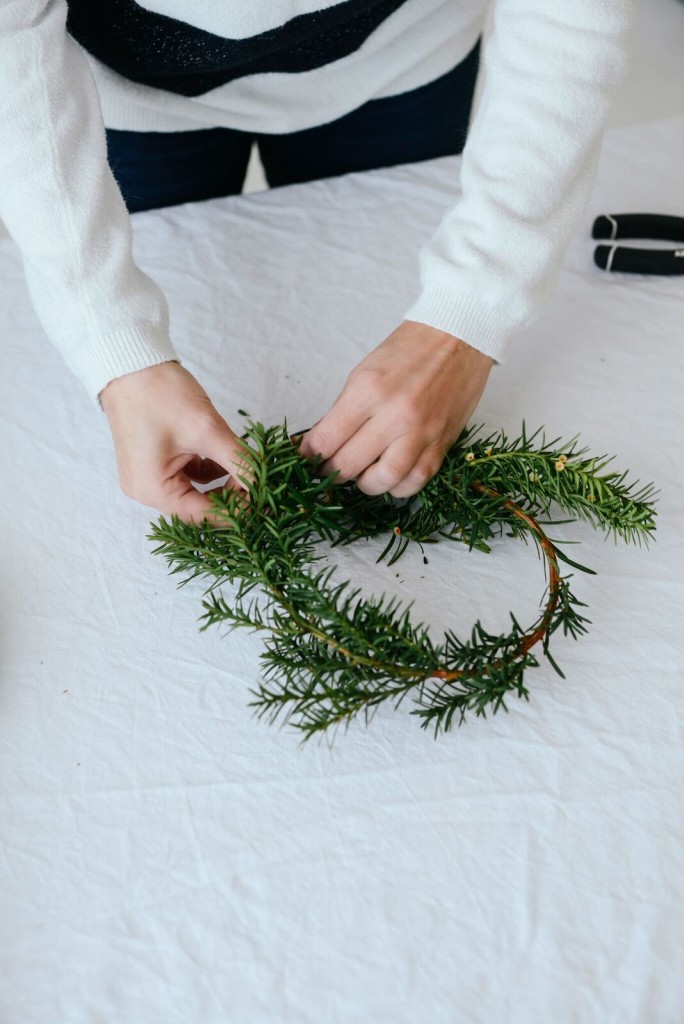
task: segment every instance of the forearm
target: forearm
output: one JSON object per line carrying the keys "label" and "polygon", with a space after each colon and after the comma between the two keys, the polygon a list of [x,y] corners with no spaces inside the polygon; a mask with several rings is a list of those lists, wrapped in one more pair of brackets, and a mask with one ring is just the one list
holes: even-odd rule
{"label": "forearm", "polygon": [[495,4],[493,30],[483,49],[486,75],[482,97],[463,152],[459,198],[420,253],[421,294],[404,316],[452,333],[500,361],[511,335],[535,316],[553,292],[565,250],[589,198],[595,177],[606,118],[628,65],[632,27],[638,0],[570,0],[560,5],[543,0],[500,0]]}
{"label": "forearm", "polygon": [[65,30],[66,4],[63,0],[11,0],[0,4],[0,215],[23,255],[27,283],[42,326],[94,399],[110,378],[175,356],[169,337],[167,302],[158,287],[133,261],[130,218],[107,161],[105,133],[96,87],[82,51]]}

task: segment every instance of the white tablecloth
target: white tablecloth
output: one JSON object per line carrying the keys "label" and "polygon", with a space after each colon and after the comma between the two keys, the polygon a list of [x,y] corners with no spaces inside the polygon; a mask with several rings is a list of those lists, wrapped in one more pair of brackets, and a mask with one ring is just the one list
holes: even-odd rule
{"label": "white tablecloth", "polygon": [[[593,452],[618,454],[616,465],[662,488],[657,542],[648,550],[615,545],[584,525],[557,528],[584,543],[570,552],[600,572],[575,582],[594,625],[581,642],[559,637],[553,650],[568,679],[545,666],[528,674],[531,700],[433,739],[403,705],[382,707],[366,730],[362,718],[334,738],[301,746],[293,728],[271,726],[247,707],[259,672],[260,638],[244,633],[198,632],[203,586],[198,580],[180,590],[145,535],[156,514],[120,493],[107,424],[46,340],[30,305],[18,251],[9,238],[0,242],[2,514],[0,639],[1,1013],[2,1024],[455,1024],[643,1024],[679,1024],[684,1016],[683,714],[684,279],[605,274],[592,264],[591,223],[599,212],[649,211],[684,215],[681,181],[684,119],[615,130],[606,137],[596,189],[567,255],[553,301],[495,371],[476,418],[492,428],[546,425],[551,436],[580,433]],[[395,327],[417,287],[417,252],[457,193],[459,158],[444,159],[133,216],[137,259],[167,292],[177,351],[236,429],[239,406],[263,421],[305,428],[328,408],[353,365]],[[391,567],[374,565],[375,549],[361,545],[339,554],[340,573],[368,589],[415,598],[415,617],[464,634],[478,615],[491,625],[506,625],[509,608],[531,623],[545,582],[533,549],[503,538],[489,557],[444,543],[425,566],[417,553]]]}

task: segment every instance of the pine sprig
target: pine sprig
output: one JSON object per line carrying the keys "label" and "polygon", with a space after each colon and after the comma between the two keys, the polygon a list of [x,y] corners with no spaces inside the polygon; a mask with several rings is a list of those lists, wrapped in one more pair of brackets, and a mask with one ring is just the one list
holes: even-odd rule
{"label": "pine sprig", "polygon": [[[183,581],[207,577],[201,630],[220,624],[264,633],[263,675],[250,706],[273,722],[281,716],[301,732],[304,741],[363,715],[367,724],[381,702],[392,699],[397,707],[411,691],[422,728],[434,727],[435,737],[471,712],[481,716],[505,708],[508,695],[528,698],[523,673],[540,663],[531,649],[538,646],[555,670],[563,675],[550,651],[550,639],[558,629],[576,639],[586,632],[588,621],[578,610],[584,606],[570,591],[569,576],[561,576],[560,562],[591,572],[566,556],[544,531],[540,517],[549,515],[553,506],[625,542],[648,543],[655,528],[654,486],[628,482],[626,473],[605,470],[613,459],[590,457],[575,442],[546,441],[540,430],[510,439],[502,431],[477,439],[478,427],[464,432],[445,457],[441,470],[415,498],[404,500],[362,494],[353,483],[337,484],[334,477],[316,478],[315,465],[302,458],[285,425],[267,428],[251,421],[244,436],[246,500],[233,489],[207,495],[220,525],[183,523],[177,516],[159,518],[148,537]],[[544,560],[548,584],[538,619],[525,630],[511,614],[511,629],[503,635],[490,634],[478,620],[466,641],[448,630],[437,645],[425,625],[412,623],[411,606],[385,596],[366,598],[347,581],[337,581],[335,568],[319,568],[321,541],[334,546],[385,535],[387,540],[378,560],[396,561],[412,542],[424,546],[447,538],[485,552],[502,532],[533,542]],[[225,584],[234,588],[228,597],[221,589]]]}

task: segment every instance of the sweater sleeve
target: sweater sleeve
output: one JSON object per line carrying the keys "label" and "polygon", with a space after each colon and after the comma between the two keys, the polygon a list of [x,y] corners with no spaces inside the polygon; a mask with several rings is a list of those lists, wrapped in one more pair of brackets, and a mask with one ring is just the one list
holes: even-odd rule
{"label": "sweater sleeve", "polygon": [[419,253],[420,292],[404,317],[451,333],[500,362],[512,334],[536,318],[555,288],[564,253],[587,205],[595,177],[607,115],[627,67],[637,0],[562,0],[496,0],[492,30],[483,48],[485,79],[481,97],[462,155],[460,196]]}
{"label": "sweater sleeve", "polygon": [[27,284],[39,322],[101,410],[99,394],[111,378],[177,357],[170,341],[168,303],[157,285],[133,262],[131,219],[107,161],[106,136],[96,87],[85,56],[66,30],[67,0],[0,0],[0,215],[21,252]]}

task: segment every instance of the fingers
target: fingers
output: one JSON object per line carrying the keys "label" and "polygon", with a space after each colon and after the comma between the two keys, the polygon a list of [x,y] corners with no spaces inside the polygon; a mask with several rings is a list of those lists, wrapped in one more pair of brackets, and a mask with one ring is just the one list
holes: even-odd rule
{"label": "fingers", "polygon": [[208,416],[201,419],[189,433],[185,440],[187,446],[191,451],[203,453],[189,457],[182,468],[186,476],[196,483],[205,484],[229,475],[229,480],[222,486],[232,488],[246,489],[246,482],[251,476],[248,463],[245,458],[247,448],[244,441],[235,434],[225,420],[213,409]]}
{"label": "fingers", "polygon": [[313,426],[303,437],[300,447],[301,454],[307,458],[314,458],[320,454],[324,460],[330,459],[350,437],[360,430],[371,414],[366,405],[350,402],[343,393],[337,400],[327,415]]}
{"label": "fingers", "polygon": [[211,522],[216,520],[211,507],[206,497],[189,484],[188,490],[184,492],[178,492],[174,495],[170,495],[165,503],[167,507],[161,510],[168,516],[176,515],[185,522],[199,525],[206,519]]}
{"label": "fingers", "polygon": [[382,415],[368,418],[351,437],[347,437],[337,450],[319,466],[318,472],[325,476],[337,471],[339,483],[355,479],[360,490],[371,495],[390,493],[397,497],[406,497],[417,493],[439,471],[445,448],[437,441],[428,441],[423,434],[409,429],[408,417],[405,427],[390,429]]}
{"label": "fingers", "polygon": [[172,483],[162,501],[164,507],[160,510],[168,516],[176,515],[185,522],[200,525],[206,519],[212,526],[225,525],[225,520],[219,515],[206,497],[193,487],[188,479],[184,485],[179,475]]}
{"label": "fingers", "polygon": [[202,434],[196,441],[197,446],[213,464],[218,466],[222,471],[210,480],[229,472],[233,486],[246,489],[246,481],[252,477],[249,466],[244,457],[246,450],[245,442],[235,435],[226,422],[217,413],[217,419],[212,428]]}
{"label": "fingers", "polygon": [[439,469],[446,451],[461,431],[478,402],[494,361],[455,336],[420,323],[405,321],[352,371],[340,396],[333,407],[304,438],[300,449],[305,456],[323,455],[319,471],[327,474],[339,470],[339,480],[356,479],[359,489],[370,494],[390,493],[398,497],[409,497],[421,490]]}
{"label": "fingers", "polygon": [[381,455],[380,459],[358,476],[356,483],[360,490],[370,495],[389,493],[396,497],[409,497],[419,492],[439,470],[444,456],[444,450],[437,442],[424,446],[411,435],[407,435],[392,442]]}
{"label": "fingers", "polygon": [[370,495],[389,493],[397,497],[407,497],[419,492],[438,471],[443,460],[445,447],[437,441],[428,442],[417,433],[406,431],[387,444],[387,431],[380,417],[368,421],[330,458],[319,467],[319,472],[325,476],[337,471],[340,483],[354,478],[360,490]]}
{"label": "fingers", "polygon": [[112,433],[121,488],[128,497],[186,521],[199,523],[204,519],[221,522],[213,513],[211,501],[192,485],[209,483],[230,473],[227,487],[245,492],[250,471],[244,460],[245,446],[213,406],[207,394],[194,377],[175,361],[168,361],[113,379],[102,392],[102,401]]}
{"label": "fingers", "polygon": [[356,478],[377,460],[382,454],[387,442],[386,435],[381,422],[376,419],[367,420],[351,437],[345,437],[344,443],[327,459],[320,465],[318,472],[323,475],[327,475],[339,470],[338,481],[342,482]]}
{"label": "fingers", "polygon": [[[245,446],[219,414],[215,412],[208,425],[204,425],[193,439],[195,448],[207,453],[205,458],[195,454],[184,467],[166,480],[164,501],[168,514],[175,514],[185,521],[199,523],[205,518],[214,525],[226,522],[214,512],[206,493],[220,493],[225,489],[243,492],[247,489],[245,481],[249,479],[249,468],[244,460]],[[222,485],[202,494],[192,485],[191,480],[200,483],[209,483],[229,473],[228,480]]]}

